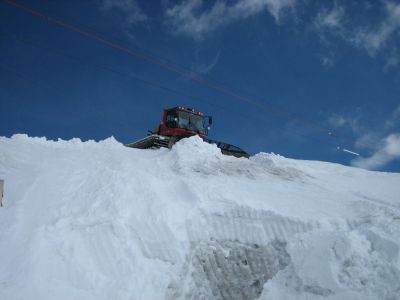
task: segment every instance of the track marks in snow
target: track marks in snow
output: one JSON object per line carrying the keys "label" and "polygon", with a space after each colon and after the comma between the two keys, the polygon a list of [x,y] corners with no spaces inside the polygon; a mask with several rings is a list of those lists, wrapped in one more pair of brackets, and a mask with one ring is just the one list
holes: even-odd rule
{"label": "track marks in snow", "polygon": [[262,292],[264,283],[271,278],[280,270],[286,267],[290,263],[290,258],[285,248],[286,244],[278,241],[273,241],[264,246],[256,244],[251,245],[238,242],[233,242],[216,240],[212,240],[207,242],[193,243],[185,267],[181,276],[178,281],[170,284],[167,299],[189,299],[193,300],[198,299],[229,299],[236,300],[256,299]]}
{"label": "track marks in snow", "polygon": [[348,221],[349,227],[351,229],[368,230],[372,228],[383,236],[400,236],[400,209],[397,208],[397,206],[389,205],[385,205],[379,202],[363,201],[355,201],[352,205],[354,209],[358,214],[357,218]]}
{"label": "track marks in snow", "polygon": [[151,222],[142,221],[134,224],[133,229],[139,242],[144,255],[146,257],[150,259],[157,259],[161,260],[165,262],[175,263],[181,260],[179,256],[179,252],[175,250],[178,245],[178,242],[173,234],[169,228],[163,223],[154,220]]}
{"label": "track marks in snow", "polygon": [[297,234],[319,228],[319,224],[314,222],[306,222],[294,220],[281,216],[269,211],[255,210],[248,207],[240,206],[227,211],[216,212],[209,214],[204,214],[203,218],[197,221],[199,224],[194,221],[189,221],[187,225],[190,237],[194,241],[214,239],[219,240],[237,241],[249,244],[257,243],[265,244],[273,240],[277,240],[284,241],[288,240]]}
{"label": "track marks in snow", "polygon": [[344,299],[340,293],[350,291],[357,295],[348,299],[366,299],[371,294],[372,298],[395,299],[399,292],[399,256],[400,216],[397,199],[398,175],[374,173],[318,162],[294,161],[272,155],[262,154],[249,160],[224,157],[199,140],[187,139],[188,147],[147,151],[128,149],[111,139],[100,143],[73,141],[52,142],[24,137],[0,138],[0,166],[7,177],[6,206],[0,213],[1,240],[0,251],[4,264],[0,264],[0,299],[48,298],[89,299],[163,299],[169,283],[168,299],[255,299],[266,282],[266,299],[284,299],[288,289],[293,292],[286,299]]}
{"label": "track marks in snow", "polygon": [[231,208],[207,213],[203,212],[197,219],[187,221],[187,228],[192,247],[186,262],[183,268],[181,278],[176,280],[181,284],[172,281],[169,291],[169,299],[256,299],[262,292],[264,284],[280,270],[285,268],[290,263],[290,257],[286,250],[286,242],[294,238],[299,234],[320,229],[320,224],[313,222],[306,222],[292,219],[278,215],[270,211],[257,210],[244,206],[231,206]]}

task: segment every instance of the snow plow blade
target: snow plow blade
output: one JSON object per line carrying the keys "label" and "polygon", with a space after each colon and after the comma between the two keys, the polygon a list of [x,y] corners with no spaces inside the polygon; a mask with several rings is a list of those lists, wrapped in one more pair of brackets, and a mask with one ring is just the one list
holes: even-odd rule
{"label": "snow plow blade", "polygon": [[171,148],[170,147],[170,137],[162,136],[161,136],[157,134],[151,134],[144,138],[129,144],[124,145],[131,148],[146,149],[157,149],[163,147]]}
{"label": "snow plow blade", "polygon": [[[155,134],[151,134],[144,138],[129,144],[124,145],[131,148],[146,149],[157,149],[162,147],[171,148],[175,142],[179,140],[179,139]],[[248,153],[238,147],[225,143],[208,139],[204,139],[204,141],[211,144],[215,144],[217,147],[221,149],[222,154],[227,155],[238,157],[244,157],[249,158],[250,156]]]}
{"label": "snow plow blade", "polygon": [[236,158],[242,157],[249,158],[250,156],[249,154],[240,148],[236,146],[229,144],[223,142],[206,139],[203,140],[205,141],[212,144],[216,144],[219,149],[220,147],[222,154],[238,157]]}

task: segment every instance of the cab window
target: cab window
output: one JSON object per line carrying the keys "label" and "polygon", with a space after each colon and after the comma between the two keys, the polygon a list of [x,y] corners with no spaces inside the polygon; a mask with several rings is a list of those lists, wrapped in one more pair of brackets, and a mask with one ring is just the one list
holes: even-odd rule
{"label": "cab window", "polygon": [[176,120],[177,116],[175,111],[171,111],[169,112],[168,113],[166,119],[166,126],[170,128],[174,128],[177,127],[177,123]]}

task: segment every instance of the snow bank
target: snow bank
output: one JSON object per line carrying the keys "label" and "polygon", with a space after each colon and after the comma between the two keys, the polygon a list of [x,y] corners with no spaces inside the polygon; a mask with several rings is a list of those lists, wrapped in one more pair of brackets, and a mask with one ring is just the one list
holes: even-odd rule
{"label": "snow bank", "polygon": [[0,299],[378,299],[397,299],[400,292],[400,174],[372,172],[323,162],[293,160],[272,154],[261,153],[249,159],[223,156],[217,147],[203,142],[197,137],[182,140],[171,149],[143,150],[126,148],[113,138],[98,142],[75,139],[68,141],[49,141],[44,138],[30,138],[25,135],[16,135],[11,138],[0,137],[0,178],[5,179],[4,207],[0,209]]}

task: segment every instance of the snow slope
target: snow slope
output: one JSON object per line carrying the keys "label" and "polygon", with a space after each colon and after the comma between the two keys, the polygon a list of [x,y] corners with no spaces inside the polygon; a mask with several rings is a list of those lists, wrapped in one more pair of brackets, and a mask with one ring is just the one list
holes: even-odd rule
{"label": "snow slope", "polygon": [[100,142],[73,140],[48,141],[44,138],[30,138],[25,135],[16,135],[11,138],[0,137],[0,177],[5,179],[4,207],[0,209],[0,299],[319,299],[400,299],[400,174],[372,172],[324,162],[292,160],[273,154],[260,153],[249,159],[223,156],[215,146],[204,143],[197,137],[182,140],[171,149],[143,150],[127,148],[112,138]]}

